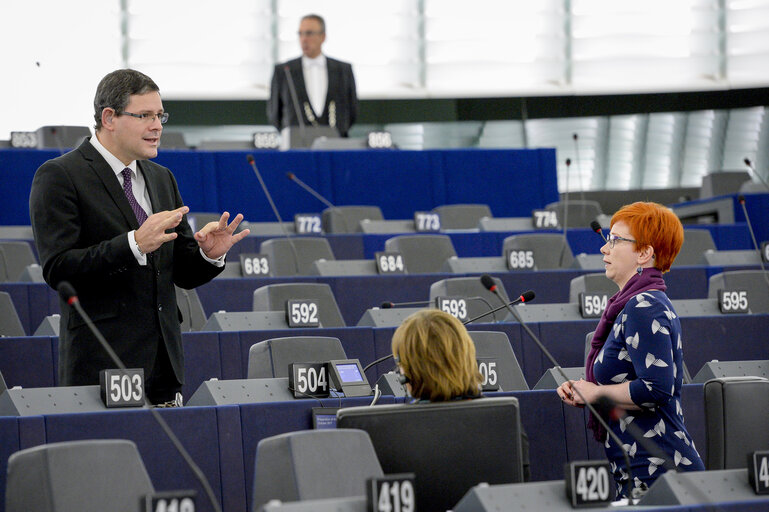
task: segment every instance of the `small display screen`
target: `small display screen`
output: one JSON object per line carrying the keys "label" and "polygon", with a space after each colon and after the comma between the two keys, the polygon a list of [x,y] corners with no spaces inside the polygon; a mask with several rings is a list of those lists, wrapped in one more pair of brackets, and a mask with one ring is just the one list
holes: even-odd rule
{"label": "small display screen", "polygon": [[348,363],[344,364],[337,364],[336,368],[340,378],[343,383],[363,382],[364,380],[359,369],[358,365],[354,363]]}
{"label": "small display screen", "polygon": [[338,408],[315,407],[312,412],[313,422],[313,427],[316,429],[335,429],[337,425],[337,421],[336,412]]}

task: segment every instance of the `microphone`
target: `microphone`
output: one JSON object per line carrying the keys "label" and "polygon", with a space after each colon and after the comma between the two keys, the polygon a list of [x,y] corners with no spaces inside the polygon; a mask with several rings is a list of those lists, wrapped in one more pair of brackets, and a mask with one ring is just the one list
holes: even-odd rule
{"label": "microphone", "polygon": [[502,306],[493,309],[487,312],[468,320],[464,321],[462,325],[467,325],[483,317],[496,312],[502,309],[507,308],[518,303],[524,303],[529,302],[534,299],[535,295],[533,291],[530,290],[525,292],[517,298],[509,303],[505,303],[500,295],[500,300],[502,300],[503,304]]}
{"label": "microphone", "polygon": [[299,107],[299,102],[297,94],[295,85],[291,74],[288,65],[284,65],[283,69],[286,76],[290,94],[294,108],[299,124],[300,130],[302,134],[302,139],[304,139],[305,133],[305,124],[303,116]]}
{"label": "microphone", "polygon": [[392,353],[382,357],[375,360],[367,365],[363,368],[363,373],[364,373],[369,369],[374,366],[378,364],[394,357]]}
{"label": "microphone", "polygon": [[748,167],[751,172],[751,174],[760,180],[768,190],[769,188],[769,184],[761,175],[757,173],[755,168],[750,159],[746,157],[745,159],[744,157],[744,162]]}
{"label": "microphone", "polygon": [[411,306],[428,305],[432,301],[422,301],[402,302],[398,303],[390,302],[383,302],[379,305],[381,309],[388,309],[400,306]]}
{"label": "microphone", "polygon": [[299,259],[297,250],[289,234],[284,227],[282,219],[265,183],[256,165],[253,155],[247,154],[247,160],[255,174],[272,210],[278,221],[280,229],[290,246],[294,257],[294,261],[297,273],[299,273]]}
{"label": "microphone", "polygon": [[347,223],[347,219],[344,215],[342,211],[298,177],[293,172],[287,172],[286,175],[288,179],[294,182],[333,211],[337,212],[341,218],[347,233],[351,232]]}
{"label": "microphone", "polygon": [[568,244],[567,235],[568,218],[569,206],[569,179],[571,160],[567,158],[566,160],[567,172],[567,178],[566,191],[564,195],[564,209],[563,230],[562,234],[564,241],[564,245],[562,246],[559,258],[559,267],[563,267],[563,260],[565,253],[565,249]]}
{"label": "microphone", "polygon": [[745,199],[744,195],[738,195],[738,201],[740,204],[748,226],[753,245],[758,255],[759,262],[764,278],[767,282],[767,285],[769,285],[769,277],[766,272],[766,270],[760,248],[757,243],[755,235],[752,226],[745,204]]}
{"label": "microphone", "polygon": [[575,157],[577,168],[578,175],[579,179],[580,193],[580,199],[584,201],[584,187],[582,181],[581,166],[581,162],[579,150],[578,138],[578,133],[574,132],[572,136],[574,143],[575,153]]}
{"label": "microphone", "polygon": [[[482,284],[499,298],[499,299],[508,310],[534,341],[540,350],[554,366],[556,370],[566,383],[570,380],[556,360],[530,328],[522,319],[511,305],[506,303],[495,286],[486,286],[493,283],[493,279],[486,274],[481,277]],[[586,401],[578,389],[572,388],[582,400],[587,408],[606,431],[611,438],[621,450],[626,463],[629,480],[629,501],[631,505],[633,504],[632,489],[633,478],[631,465],[629,456],[620,439],[610,428],[604,418],[600,416],[594,406]],[[534,291],[527,291],[519,298],[523,299],[529,293],[531,298],[526,297],[525,302],[534,298]]]}
{"label": "microphone", "polygon": [[590,228],[599,235],[603,239],[604,243],[608,243],[608,241],[604,234],[603,234],[601,225],[600,224],[597,220],[593,220],[590,224]]}
{"label": "microphone", "polygon": [[[165,421],[151,404],[144,395],[144,406],[148,409],[155,420],[175,447],[204,489],[208,498],[216,512],[221,512],[221,508],[207,479]],[[58,286],[57,290],[61,299],[74,308],[85,322],[89,329],[108,354],[113,363],[117,366],[125,377],[127,369],[124,364],[94,324],[89,316],[82,307],[73,286],[66,281],[61,281]]]}

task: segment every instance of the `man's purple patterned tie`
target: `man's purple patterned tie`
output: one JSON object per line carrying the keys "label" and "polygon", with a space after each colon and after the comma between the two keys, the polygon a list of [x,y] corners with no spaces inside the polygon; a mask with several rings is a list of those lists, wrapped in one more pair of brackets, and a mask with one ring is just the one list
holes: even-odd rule
{"label": "man's purple patterned tie", "polygon": [[123,189],[140,226],[147,220],[148,216],[147,214],[138,203],[132,191],[132,187],[131,168],[125,168],[122,172],[124,180]]}

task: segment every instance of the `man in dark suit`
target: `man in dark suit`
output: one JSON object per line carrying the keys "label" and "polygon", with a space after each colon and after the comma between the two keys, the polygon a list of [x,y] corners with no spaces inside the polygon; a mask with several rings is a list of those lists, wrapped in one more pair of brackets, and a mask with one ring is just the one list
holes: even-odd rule
{"label": "man in dark suit", "polygon": [[[82,306],[128,368],[144,368],[147,399],[156,404],[173,401],[184,382],[184,363],[180,328],[181,314],[177,308],[174,285],[189,289],[205,283],[223,271],[225,253],[248,233],[247,229],[233,235],[243,216],[239,214],[228,226],[229,213],[224,212],[219,222],[211,222],[193,235],[185,215],[189,209],[183,203],[171,171],[146,159],[156,157],[163,124],[167,119],[157,86],[149,77],[132,69],[113,71],[100,81],[94,100],[96,134],[69,153],[44,163],[34,175],[30,196],[31,222],[46,282],[55,289],[63,281],[69,281],[77,291]],[[61,325],[59,345],[59,386],[98,384],[100,370],[116,367],[78,314],[61,301]]]}
{"label": "man in dark suit", "polygon": [[[271,94],[267,106],[269,121],[279,130],[289,126],[297,126],[301,124],[297,116],[299,110],[304,125],[309,126],[327,125],[337,129],[340,135],[346,136],[357,116],[358,106],[355,83],[351,65],[325,56],[322,52],[322,45],[325,40],[325,23],[322,17],[313,14],[303,17],[300,23],[299,35],[303,56],[278,65],[274,69],[271,85]],[[295,94],[299,105],[294,105],[292,98]],[[292,78],[292,82],[287,79],[287,72]],[[291,91],[292,83],[296,91]]]}

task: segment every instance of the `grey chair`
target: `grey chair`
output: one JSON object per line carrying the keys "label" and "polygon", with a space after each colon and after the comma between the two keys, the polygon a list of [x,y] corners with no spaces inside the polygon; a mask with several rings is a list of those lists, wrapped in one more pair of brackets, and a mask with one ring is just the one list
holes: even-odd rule
{"label": "grey chair", "polygon": [[62,150],[65,148],[74,148],[80,145],[84,138],[91,136],[91,130],[86,126],[42,126],[36,130],[38,143],[38,149],[45,149],[45,148]]}
{"label": "grey chair", "polygon": [[257,445],[255,464],[252,512],[258,512],[264,504],[272,500],[278,500],[286,502],[346,497],[364,496],[366,480],[372,477],[382,477],[383,472],[367,432],[340,428],[333,430],[312,430],[291,432],[263,439]]}
{"label": "grey chair", "polygon": [[185,140],[183,132],[177,131],[170,131],[164,130],[162,134],[160,145],[160,149],[188,149],[189,147]]}
{"label": "grey chair", "polygon": [[326,208],[322,213],[322,224],[324,233],[352,233],[361,232],[360,222],[368,220],[371,221],[380,221],[384,219],[381,209],[377,206],[338,206],[340,207]]}
{"label": "grey chair", "polygon": [[287,301],[294,299],[315,299],[318,304],[318,315],[321,326],[326,328],[333,327],[342,327],[346,326],[330,286],[324,283],[285,283],[264,286],[254,291],[252,311],[285,311]]}
{"label": "grey chair", "polygon": [[88,440],[47,444],[19,451],[11,455],[8,461],[8,471],[6,487],[6,512],[101,512],[107,510],[114,512],[136,512],[144,496],[155,492],[135,443],[125,440]]}
{"label": "grey chair", "polygon": [[702,263],[705,251],[716,250],[715,244],[709,230],[703,229],[684,229],[684,241],[680,251],[673,263],[673,266],[692,265],[698,265]]}
{"label": "grey chair", "polygon": [[747,466],[747,455],[756,450],[766,450],[769,444],[769,380],[750,377],[716,378],[705,383],[704,390],[706,436],[706,466],[707,470],[743,468]]}
{"label": "grey chair", "polygon": [[9,241],[2,241],[0,244],[0,282],[6,281],[19,281],[27,266],[38,262],[29,243],[25,242]]}
{"label": "grey chair", "polygon": [[340,359],[348,359],[339,338],[316,336],[298,336],[268,339],[250,346],[247,375],[249,379],[260,378],[273,378],[288,377],[288,365],[297,362],[322,362]]}
{"label": "grey chair", "polygon": [[25,336],[25,332],[10,296],[7,292],[0,292],[0,337],[16,337]]}
{"label": "grey chair", "polygon": [[723,195],[733,194],[737,193],[745,182],[751,181],[750,174],[746,171],[716,171],[702,176],[702,184],[700,190],[700,199]]}
{"label": "grey chair", "polygon": [[205,324],[207,319],[201,302],[197,293],[194,289],[188,290],[175,286],[177,305],[182,315],[182,319],[181,328],[182,332],[200,331]]}
{"label": "grey chair", "polygon": [[746,290],[749,304],[749,308],[752,313],[769,313],[769,282],[767,282],[769,275],[769,271],[753,270],[740,270],[736,271],[727,271],[711,276],[708,283],[708,297],[714,299],[718,297],[718,291],[723,289],[736,290]]}
{"label": "grey chair", "polygon": [[327,276],[349,276],[374,275],[378,274],[376,263],[374,260],[367,260],[363,259],[357,260],[327,260],[321,259],[313,262],[310,275]]}
{"label": "grey chair", "polygon": [[515,235],[505,238],[503,245],[503,255],[507,254],[507,250],[532,250],[534,254],[534,263],[537,270],[568,268],[572,266],[573,260],[573,254],[570,247],[562,235],[558,234],[550,234],[541,233],[537,234],[527,234]]}
{"label": "grey chair", "polygon": [[528,391],[529,388],[516,357],[512,349],[508,336],[504,332],[492,331],[469,331],[468,333],[473,340],[476,350],[476,357],[479,361],[490,360],[496,363],[496,370],[500,391]]}
{"label": "grey chair", "polygon": [[[492,484],[520,482],[524,480],[522,432],[518,400],[513,397],[497,397],[471,400],[429,403],[386,405],[342,408],[337,413],[338,428],[362,429],[369,434],[385,474],[414,472],[417,501],[416,509],[425,512],[451,509],[470,488],[481,482]],[[479,454],[473,458],[467,454]]]}
{"label": "grey chair", "polygon": [[488,205],[482,204],[453,204],[435,207],[432,211],[440,215],[441,225],[441,230],[463,230],[478,229],[481,219],[488,218],[494,218]]}
{"label": "grey chair", "polygon": [[[441,280],[433,283],[430,288],[429,297],[430,302],[434,307],[436,298],[441,297],[460,297],[466,299],[467,307],[467,316],[459,320],[465,320],[473,318],[490,311],[501,305],[498,297],[492,292],[485,288],[478,277],[461,277]],[[502,310],[480,319],[484,322],[493,322],[500,321],[505,317],[506,311]],[[505,302],[510,302],[500,278],[493,278],[500,294]]]}
{"label": "grey chair", "polygon": [[268,257],[271,267],[271,275],[278,276],[312,275],[313,262],[320,259],[329,260],[334,260],[335,258],[327,239],[318,237],[304,237],[298,237],[269,239],[261,243],[259,251]]}
{"label": "grey chair", "polygon": [[408,274],[431,273],[438,273],[442,271],[444,262],[449,258],[457,255],[450,238],[445,235],[405,235],[391,238],[385,242],[385,251],[392,252],[400,252],[403,256]]}
{"label": "grey chair", "polygon": [[603,214],[600,205],[597,201],[587,200],[569,199],[568,204],[568,216],[567,213],[567,201],[560,201],[547,204],[545,209],[549,211],[555,211],[560,226],[563,226],[565,221],[568,225],[567,228],[581,228],[588,227],[592,221]]}
{"label": "grey chair", "polygon": [[592,295],[607,295],[609,298],[618,292],[618,285],[606,277],[604,273],[590,273],[576,277],[570,281],[569,294],[569,303],[578,303],[580,293],[586,293]]}

